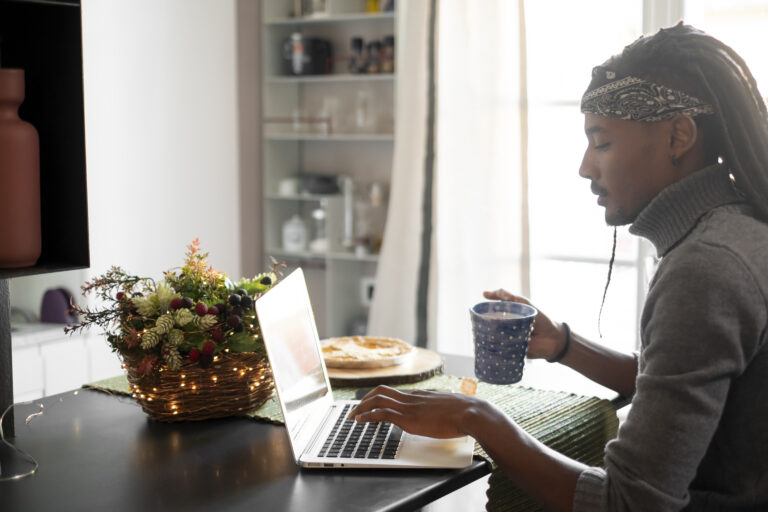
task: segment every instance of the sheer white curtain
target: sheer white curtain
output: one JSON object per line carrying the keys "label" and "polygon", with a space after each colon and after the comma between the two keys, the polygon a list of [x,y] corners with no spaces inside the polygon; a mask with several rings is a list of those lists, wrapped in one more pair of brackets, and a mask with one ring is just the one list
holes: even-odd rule
{"label": "sheer white curtain", "polygon": [[[428,347],[453,353],[472,353],[468,307],[481,300],[483,290],[500,287],[527,292],[527,227],[524,161],[525,133],[521,105],[525,105],[521,83],[523,26],[520,0],[446,0],[437,2],[436,75],[435,163],[431,202],[432,225],[423,228],[424,184],[427,135],[429,2],[404,2],[398,6],[399,42],[395,156],[389,214],[369,323],[370,334],[385,334],[415,341],[418,322],[428,322]],[[428,285],[428,318],[417,318],[417,297],[420,286]],[[419,266],[423,255],[429,254],[429,280],[419,279]],[[431,248],[427,253],[421,239],[423,229],[431,230]]]}
{"label": "sheer white curtain", "polygon": [[525,130],[521,107],[525,105],[521,86],[524,82],[521,41],[525,38],[520,0],[447,0],[440,3],[438,20],[437,123],[437,160],[434,189],[433,261],[430,278],[432,303],[430,345],[443,352],[472,353],[469,307],[482,300],[482,291],[501,287],[527,293],[527,227],[524,161]]}
{"label": "sheer white curtain", "polygon": [[396,119],[393,167],[388,214],[380,260],[377,269],[375,292],[370,310],[368,334],[397,337],[412,343],[416,340],[417,318],[416,308],[421,257],[422,211],[427,128],[429,27],[431,10],[429,1],[412,1],[398,3],[397,26],[398,41],[397,46]]}

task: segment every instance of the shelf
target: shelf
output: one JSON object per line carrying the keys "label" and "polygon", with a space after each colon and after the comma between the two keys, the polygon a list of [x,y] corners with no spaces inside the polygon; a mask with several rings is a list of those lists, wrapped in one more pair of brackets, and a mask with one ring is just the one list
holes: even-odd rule
{"label": "shelf", "polygon": [[306,193],[300,194],[293,194],[287,195],[272,193],[266,193],[264,197],[268,200],[300,201],[319,201],[330,198],[341,197],[340,194],[310,194]]}
{"label": "shelf", "polygon": [[345,141],[358,142],[394,142],[394,134],[351,134],[347,133],[326,135],[322,134],[283,133],[285,134],[266,134],[265,139],[272,141],[336,141],[341,142]]}
{"label": "shelf", "polygon": [[[2,66],[25,69],[25,99],[19,110],[20,117],[34,126],[39,135],[42,250],[37,265],[25,268],[0,270],[0,410],[4,411],[13,401],[13,360],[10,330],[9,278],[88,267],[90,259],[86,184],[81,11],[78,0],[46,1],[42,0],[0,1],[0,39],[2,43]],[[5,418],[4,431],[6,436],[14,438],[13,410]],[[2,222],[14,222],[13,218]]]}
{"label": "shelf", "polygon": [[33,266],[16,269],[0,269],[0,279],[4,279],[84,268],[90,264],[88,225],[82,61],[82,29],[80,4],[76,1],[0,1],[0,39],[2,43],[2,67],[25,69],[25,99],[19,110],[20,117],[34,126],[39,134],[40,168],[40,191],[42,250],[37,263]]}
{"label": "shelf", "polygon": [[[363,202],[370,184],[389,185],[394,157],[395,99],[398,73],[350,73],[348,67],[351,38],[360,37],[365,41],[382,40],[388,36],[398,37],[397,17],[394,12],[365,14],[363,0],[327,0],[328,12],[323,16],[290,17],[293,2],[284,0],[261,0],[261,20],[263,73],[261,79],[261,103],[264,112],[261,119],[262,187],[258,197],[263,206],[262,246],[264,258],[282,260],[291,268],[298,266],[305,268],[311,298],[316,315],[318,331],[325,337],[346,335],[353,324],[358,328],[369,307],[370,287],[375,277],[379,254],[355,254],[354,249],[341,243],[347,233],[365,231]],[[334,49],[332,74],[292,75],[286,65],[283,51],[286,40],[293,32],[330,41]],[[286,221],[298,214],[304,219],[310,233],[315,226],[310,212],[323,205],[326,212],[325,235],[330,243],[326,251],[283,251],[282,230]],[[351,205],[342,194],[303,194],[304,187],[282,189],[293,194],[281,194],[279,185],[284,180],[312,172],[348,176],[356,192]],[[375,117],[369,124],[355,124],[357,108],[363,99]],[[378,237],[382,218],[376,215],[369,220]]]}
{"label": "shelf", "polygon": [[395,16],[395,12],[387,12],[383,13],[376,13],[372,14],[362,13],[336,14],[321,16],[313,16],[282,18],[277,18],[265,21],[265,25],[272,25],[276,26],[285,25],[301,25],[327,23],[332,23],[356,21],[370,21],[393,20]]}
{"label": "shelf", "polygon": [[353,253],[339,252],[331,252],[323,253],[307,251],[287,251],[280,249],[272,249],[267,251],[270,254],[279,257],[296,260],[339,260],[346,261],[369,262],[377,262],[379,257],[378,254],[370,254],[359,256]]}
{"label": "shelf", "polygon": [[87,264],[47,263],[38,263],[36,266],[11,269],[0,269],[0,279],[6,279],[50,273],[61,272],[88,268]]}
{"label": "shelf", "polygon": [[267,77],[267,82],[274,84],[316,83],[330,83],[353,82],[393,82],[395,78],[395,73],[362,73],[358,74],[337,74],[315,75],[293,76],[271,76]]}

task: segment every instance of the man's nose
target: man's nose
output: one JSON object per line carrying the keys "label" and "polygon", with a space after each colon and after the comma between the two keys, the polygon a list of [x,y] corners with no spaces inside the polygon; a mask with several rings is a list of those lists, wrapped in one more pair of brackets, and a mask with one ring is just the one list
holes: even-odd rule
{"label": "man's nose", "polygon": [[587,150],[584,154],[581,164],[579,168],[579,175],[583,178],[592,180],[596,179],[597,175],[596,169],[592,160],[589,156],[589,151]]}

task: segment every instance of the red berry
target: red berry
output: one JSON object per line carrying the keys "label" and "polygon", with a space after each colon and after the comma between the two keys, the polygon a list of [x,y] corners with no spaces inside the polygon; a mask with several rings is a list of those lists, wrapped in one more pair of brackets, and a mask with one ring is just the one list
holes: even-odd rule
{"label": "red berry", "polygon": [[116,297],[118,301],[122,301],[125,296],[125,293],[121,291],[116,294]]}
{"label": "red berry", "polygon": [[206,341],[203,346],[202,351],[203,354],[208,355],[212,355],[215,349],[216,345],[213,341]]}
{"label": "red berry", "polygon": [[211,332],[212,337],[216,342],[221,341],[223,337],[223,333],[220,327],[216,326]]}
{"label": "red berry", "polygon": [[198,316],[205,316],[208,312],[208,308],[206,304],[202,302],[199,302],[196,306],[195,310]]}
{"label": "red berry", "polygon": [[176,297],[171,300],[170,305],[171,309],[176,310],[180,309],[182,305],[182,300],[180,297]]}
{"label": "red berry", "polygon": [[189,357],[190,361],[195,362],[199,360],[201,353],[200,349],[194,348],[189,352]]}
{"label": "red berry", "polygon": [[216,316],[219,314],[219,311],[217,307],[215,306],[212,306],[208,307],[208,314]]}

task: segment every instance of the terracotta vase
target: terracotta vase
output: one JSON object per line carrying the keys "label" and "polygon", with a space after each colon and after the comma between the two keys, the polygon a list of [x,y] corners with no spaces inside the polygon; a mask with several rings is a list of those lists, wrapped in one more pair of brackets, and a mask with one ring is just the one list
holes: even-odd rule
{"label": "terracotta vase", "polygon": [[33,266],[41,254],[40,174],[39,167],[39,141],[36,129],[31,124],[19,119],[18,109],[25,96],[24,69],[0,69],[0,268],[15,268]]}

